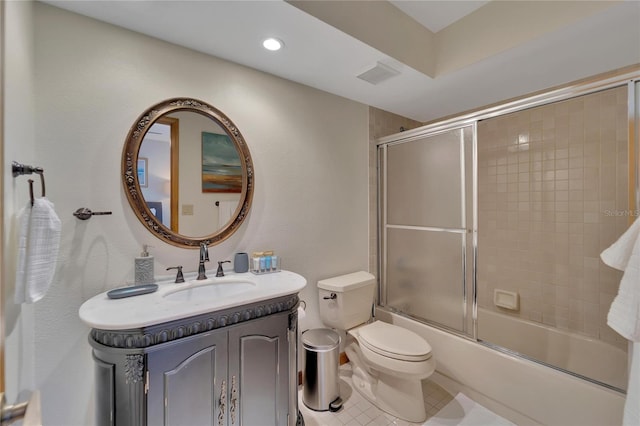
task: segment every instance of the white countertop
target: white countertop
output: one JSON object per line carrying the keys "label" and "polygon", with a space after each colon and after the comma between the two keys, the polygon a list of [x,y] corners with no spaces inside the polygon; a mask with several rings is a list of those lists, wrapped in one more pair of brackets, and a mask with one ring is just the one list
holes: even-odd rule
{"label": "white countertop", "polygon": [[[240,274],[229,272],[225,277],[217,278],[213,277],[203,281],[190,280],[185,283],[176,284],[171,281],[158,282],[159,287],[157,292],[119,299],[109,299],[106,292],[97,295],[83,303],[79,310],[80,319],[90,327],[106,330],[120,330],[144,327],[215,311],[221,310],[297,293],[305,287],[306,279],[300,275],[289,271],[282,271],[273,273],[258,275],[249,272]],[[230,294],[216,297],[185,297],[174,300],[169,296],[179,291],[209,286],[213,284],[223,284],[230,289]],[[248,282],[253,284],[252,288],[233,295],[234,282],[246,286]]]}

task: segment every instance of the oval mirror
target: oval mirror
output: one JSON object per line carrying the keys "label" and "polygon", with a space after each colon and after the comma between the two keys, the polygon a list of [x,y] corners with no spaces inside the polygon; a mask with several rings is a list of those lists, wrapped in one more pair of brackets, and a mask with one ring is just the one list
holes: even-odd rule
{"label": "oval mirror", "polygon": [[197,248],[200,244],[215,245],[230,237],[239,227],[249,212],[252,200],[254,184],[253,165],[249,150],[240,132],[231,120],[219,110],[202,101],[184,98],[173,98],[152,106],[140,115],[129,131],[124,147],[122,161],[122,172],[124,188],[129,202],[136,215],[149,231],[162,240],[175,246]]}

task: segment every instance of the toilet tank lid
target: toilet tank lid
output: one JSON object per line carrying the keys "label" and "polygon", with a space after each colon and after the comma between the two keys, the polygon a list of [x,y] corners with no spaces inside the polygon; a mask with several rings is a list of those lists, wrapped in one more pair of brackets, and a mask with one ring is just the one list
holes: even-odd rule
{"label": "toilet tank lid", "polygon": [[355,289],[375,283],[375,277],[368,272],[362,271],[352,273],[348,274],[322,280],[317,283],[318,288],[335,292],[342,292]]}

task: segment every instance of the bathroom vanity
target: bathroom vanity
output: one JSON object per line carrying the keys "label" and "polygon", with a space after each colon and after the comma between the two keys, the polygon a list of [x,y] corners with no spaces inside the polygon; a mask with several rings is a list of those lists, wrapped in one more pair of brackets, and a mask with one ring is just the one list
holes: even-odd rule
{"label": "bathroom vanity", "polygon": [[295,425],[298,421],[297,388],[297,321],[298,293],[307,283],[299,274],[283,271],[269,275],[236,274],[199,281],[193,280],[183,284],[161,283],[157,292],[123,299],[110,299],[103,293],[85,302],[80,309],[80,318],[92,327],[89,338],[95,363],[96,395],[96,424],[101,425],[266,425]]}
{"label": "bathroom vanity", "polygon": [[[306,279],[292,272],[283,271],[261,275],[242,273],[207,279],[203,265],[208,259],[208,247],[222,243],[239,229],[249,213],[255,186],[254,168],[249,148],[237,126],[223,112],[203,101],[190,98],[170,98],[148,108],[133,122],[124,144],[121,167],[122,183],[131,209],[146,230],[165,243],[178,247],[200,249],[199,278],[176,284],[171,279],[160,283],[157,292],[110,300],[106,292],[91,298],[80,307],[80,317],[91,329],[89,338],[95,362],[96,404],[97,425],[217,425],[294,425],[301,421],[297,407],[297,321],[298,293],[306,284]],[[157,163],[172,165],[162,176],[171,175],[170,191],[160,198],[169,200],[166,209],[171,212],[171,219],[164,222],[156,192],[148,192],[146,152],[157,151],[153,146],[157,139],[144,137],[154,125],[168,126],[172,148],[168,157]],[[210,156],[223,155],[239,167],[223,179],[213,171],[205,175],[179,172],[176,146],[191,146],[186,152],[200,152],[204,135],[224,136],[224,150],[219,152],[210,146]],[[203,198],[197,197],[197,207],[212,219],[203,223],[190,221],[190,215],[178,215],[179,181],[182,186],[202,187]],[[219,201],[213,202],[208,192],[225,192],[225,202],[235,208],[227,221],[219,219]]]}

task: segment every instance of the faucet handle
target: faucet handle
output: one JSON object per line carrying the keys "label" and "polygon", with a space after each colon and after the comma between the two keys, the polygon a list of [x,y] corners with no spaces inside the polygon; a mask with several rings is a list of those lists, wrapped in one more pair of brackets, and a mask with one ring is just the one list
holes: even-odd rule
{"label": "faucet handle", "polygon": [[185,281],[182,270],[183,267],[180,264],[179,266],[171,267],[166,268],[167,271],[174,269],[177,269],[177,273],[176,278],[174,282],[177,283],[184,283]]}
{"label": "faucet handle", "polygon": [[224,272],[222,266],[223,263],[231,263],[230,259],[225,261],[218,261],[218,266],[216,274],[216,277],[224,277]]}

